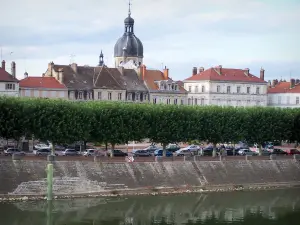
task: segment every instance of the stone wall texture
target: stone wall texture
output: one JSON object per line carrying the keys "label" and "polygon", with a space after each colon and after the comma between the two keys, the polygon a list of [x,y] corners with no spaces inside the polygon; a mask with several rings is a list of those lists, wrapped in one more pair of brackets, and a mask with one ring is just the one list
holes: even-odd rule
{"label": "stone wall texture", "polygon": [[[60,161],[54,162],[54,193],[57,195],[64,195],[98,193],[115,190],[138,189],[147,189],[163,187],[168,187],[179,188],[184,186],[204,188],[223,186],[248,186],[286,184],[300,184],[300,162],[296,160],[234,160],[230,161],[208,161],[174,162],[160,162],[108,163],[81,161]],[[0,195],[45,195],[46,191],[46,173],[47,161],[9,160],[0,160]]]}

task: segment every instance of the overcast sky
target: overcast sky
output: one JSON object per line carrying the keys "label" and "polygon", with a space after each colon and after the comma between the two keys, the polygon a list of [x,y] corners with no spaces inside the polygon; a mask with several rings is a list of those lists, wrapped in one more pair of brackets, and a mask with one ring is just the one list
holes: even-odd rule
{"label": "overcast sky", "polygon": [[[132,16],[135,20],[135,34],[142,40],[144,47],[144,64],[149,68],[161,69],[163,65],[169,67],[171,78],[183,80],[191,75],[193,66],[206,68],[218,65],[229,68],[249,68],[253,74],[258,75],[262,66],[266,71],[266,80],[277,78],[289,79],[291,77],[300,78],[300,0],[294,0],[151,0],[132,0]],[[8,71],[12,60],[16,61],[18,79],[22,78],[25,70],[32,76],[39,76],[46,71],[48,62],[52,61],[57,64],[69,64],[71,60],[70,55],[74,54],[73,60],[80,65],[97,65],[99,54],[102,48],[105,58],[105,63],[109,66],[113,66],[113,48],[117,40],[123,33],[123,22],[128,10],[128,0],[76,0],[1,0],[0,45],[2,47],[2,56],[8,63]]]}

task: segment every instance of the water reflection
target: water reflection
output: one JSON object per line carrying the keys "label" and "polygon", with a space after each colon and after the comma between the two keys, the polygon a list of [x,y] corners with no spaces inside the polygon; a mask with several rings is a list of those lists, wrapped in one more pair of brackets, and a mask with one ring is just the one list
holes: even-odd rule
{"label": "water reflection", "polygon": [[10,225],[36,225],[40,224],[55,225],[145,225],[155,224],[160,225],[166,224],[171,225],[183,224],[187,225],[192,224],[249,224],[254,225],[253,223],[266,225],[271,224],[286,225],[300,223],[298,218],[300,211],[300,189],[252,192],[218,193],[178,196],[164,196],[113,198],[84,199],[66,200],[56,200],[47,204],[47,201],[33,202],[23,202],[8,204],[0,204],[0,212],[1,224]]}

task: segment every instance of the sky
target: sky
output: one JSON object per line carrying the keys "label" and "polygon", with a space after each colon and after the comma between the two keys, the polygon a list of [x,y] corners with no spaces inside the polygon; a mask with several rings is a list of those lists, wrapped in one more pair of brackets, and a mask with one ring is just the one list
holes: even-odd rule
{"label": "sky", "polygon": [[[259,76],[259,71],[262,66],[265,70],[265,80],[280,79],[300,78],[300,0],[183,0],[132,0],[132,16],[135,20],[135,35],[142,41],[144,48],[144,64],[150,69],[161,69],[165,66],[169,68],[170,75],[173,79],[182,80],[191,76],[193,67],[200,67],[209,68],[213,66],[221,65],[225,68],[249,68],[251,73]],[[89,0],[83,1],[63,0],[1,0],[0,45],[2,51],[2,58],[7,61],[7,68],[9,72],[11,61],[16,61],[17,77],[22,80],[25,70],[31,76],[40,76],[46,71],[48,63],[52,61],[56,64],[69,64],[74,61],[79,65],[97,66],[100,51],[103,50],[106,65],[113,66],[113,49],[118,38],[122,36],[124,29],[124,20],[127,16],[128,10],[128,0]]]}

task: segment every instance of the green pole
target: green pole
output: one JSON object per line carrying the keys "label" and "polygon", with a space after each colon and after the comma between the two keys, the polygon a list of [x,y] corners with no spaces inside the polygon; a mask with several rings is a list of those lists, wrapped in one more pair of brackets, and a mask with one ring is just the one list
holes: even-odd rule
{"label": "green pole", "polygon": [[50,162],[47,166],[47,200],[50,201],[53,199],[53,164],[51,163]]}
{"label": "green pole", "polygon": [[47,204],[47,214],[46,212],[47,218],[47,225],[53,225],[53,215],[52,213],[53,203],[52,201],[48,201]]}

